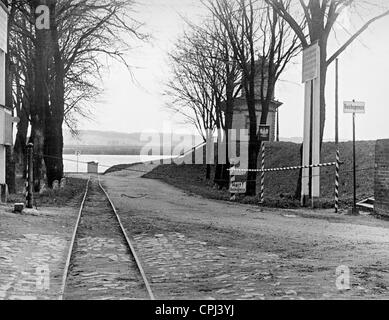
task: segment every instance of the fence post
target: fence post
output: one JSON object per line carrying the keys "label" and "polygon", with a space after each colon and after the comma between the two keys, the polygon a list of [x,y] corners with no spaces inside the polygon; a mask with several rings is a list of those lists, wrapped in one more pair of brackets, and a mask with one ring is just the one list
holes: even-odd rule
{"label": "fence post", "polygon": [[340,152],[338,147],[337,146],[336,157],[336,169],[335,188],[335,213],[338,213],[339,211],[339,191],[340,167]]}
{"label": "fence post", "polygon": [[30,209],[33,208],[33,145],[34,144],[30,143],[27,146],[27,171],[26,192],[26,207]]}
{"label": "fence post", "polygon": [[264,202],[264,197],[265,179],[265,142],[262,142],[262,152],[261,169],[261,186],[260,203],[263,204]]}
{"label": "fence post", "polygon": [[[236,181],[236,178],[233,170],[235,169],[235,165],[231,165],[229,173],[230,175],[230,187],[231,189],[231,185]],[[236,194],[231,193],[230,201],[235,201],[236,199]]]}

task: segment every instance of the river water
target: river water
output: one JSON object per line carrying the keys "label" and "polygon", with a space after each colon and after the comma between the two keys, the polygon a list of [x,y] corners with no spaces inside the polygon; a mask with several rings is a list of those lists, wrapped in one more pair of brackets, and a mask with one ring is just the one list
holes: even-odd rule
{"label": "river water", "polygon": [[131,164],[141,162],[146,162],[166,158],[170,158],[165,156],[150,156],[128,155],[80,155],[77,162],[77,155],[68,155],[64,154],[64,171],[67,173],[73,173],[77,172],[82,173],[87,173],[87,163],[92,161],[99,162],[99,173],[103,173],[109,168],[115,165],[122,164]]}

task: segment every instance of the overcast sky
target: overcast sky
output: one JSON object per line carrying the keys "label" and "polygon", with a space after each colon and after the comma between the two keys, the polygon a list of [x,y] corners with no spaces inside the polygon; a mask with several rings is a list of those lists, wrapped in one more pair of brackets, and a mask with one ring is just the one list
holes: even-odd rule
{"label": "overcast sky", "polygon": [[[137,46],[128,58],[128,62],[132,65],[136,83],[132,81],[126,69],[118,64],[113,64],[109,73],[104,78],[104,100],[96,106],[94,115],[95,121],[83,121],[79,129],[87,129],[132,132],[146,130],[168,131],[171,127],[176,131],[185,129],[193,131],[193,129],[181,124],[181,119],[172,115],[164,106],[166,100],[163,96],[164,84],[169,78],[169,70],[167,54],[183,29],[182,15],[195,21],[200,21],[205,12],[199,0],[138,0],[137,18],[145,24],[144,30],[153,35],[150,43]],[[389,58],[389,16],[375,24],[340,57],[340,102],[353,99],[367,102],[367,113],[357,117],[357,138],[361,140],[372,140],[389,137]],[[301,60],[299,56],[283,75],[276,92],[276,98],[284,103],[280,110],[280,137],[301,137],[303,133],[303,100],[304,88],[301,82]],[[329,67],[327,86],[327,117],[325,139],[329,140],[334,138],[334,103],[335,63]],[[337,26],[337,38],[331,39],[329,53],[333,52],[346,38],[347,34],[343,29],[346,25],[351,31],[358,23],[358,17],[352,17],[350,22],[346,15],[341,21],[343,27]],[[340,120],[340,139],[347,140],[352,138],[351,115],[344,115],[341,109]]]}

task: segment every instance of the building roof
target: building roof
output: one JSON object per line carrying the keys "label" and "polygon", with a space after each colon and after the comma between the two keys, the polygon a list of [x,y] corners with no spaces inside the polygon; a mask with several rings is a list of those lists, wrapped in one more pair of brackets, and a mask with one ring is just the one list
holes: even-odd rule
{"label": "building roof", "polygon": [[[234,112],[239,111],[248,111],[246,99],[243,97],[238,97],[234,99],[235,104],[234,107]],[[283,105],[283,103],[276,100],[272,100],[270,103],[270,109],[274,109],[270,111],[276,110]],[[256,104],[257,108],[257,111],[261,111],[260,104],[261,106],[261,100],[259,99],[255,99]],[[225,111],[225,102],[223,102],[221,107],[223,112]]]}

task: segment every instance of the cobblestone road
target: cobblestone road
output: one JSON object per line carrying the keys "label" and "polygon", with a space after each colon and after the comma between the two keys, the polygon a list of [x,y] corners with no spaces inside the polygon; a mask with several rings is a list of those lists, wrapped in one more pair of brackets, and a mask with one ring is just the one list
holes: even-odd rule
{"label": "cobblestone road", "polygon": [[[136,246],[156,297],[163,299],[346,299],[389,299],[389,230],[387,222],[367,217],[353,218],[324,213],[266,210],[248,206],[208,200],[190,195],[158,181],[139,178],[135,173],[118,172],[103,179],[118,210],[124,225],[134,238]],[[348,274],[349,287],[343,282],[341,272]],[[138,195],[146,195],[138,199]]]}
{"label": "cobblestone road", "polygon": [[76,217],[73,208],[52,209],[46,208],[41,210],[39,214],[27,215],[16,215],[11,213],[9,208],[0,207],[0,300],[49,300],[58,299],[60,295],[63,268],[65,263],[67,250],[71,235],[71,231]]}

